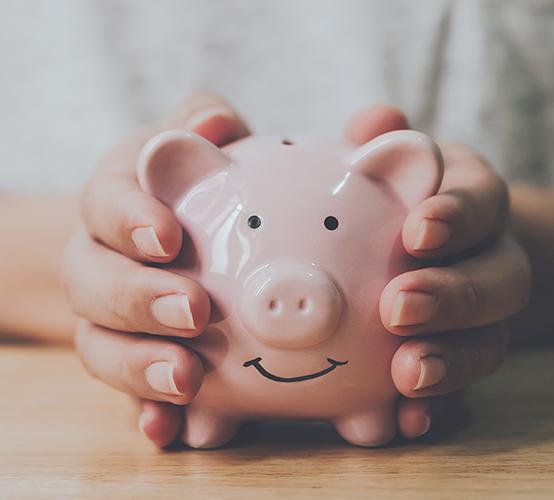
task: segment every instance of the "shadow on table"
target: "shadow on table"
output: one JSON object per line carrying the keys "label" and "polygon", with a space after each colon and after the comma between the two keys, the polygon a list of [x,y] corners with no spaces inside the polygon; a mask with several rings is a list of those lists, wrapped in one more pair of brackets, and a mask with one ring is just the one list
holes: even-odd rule
{"label": "shadow on table", "polygon": [[[351,447],[337,433],[332,425],[326,422],[279,421],[262,423],[251,423],[244,426],[237,436],[229,446],[240,447],[249,447],[288,448],[292,447],[315,448],[322,448]],[[463,429],[467,427],[471,420],[471,414],[464,406],[460,399],[454,399],[445,416],[432,430],[427,436],[417,439],[417,443],[437,443],[445,441],[455,436]],[[414,442],[398,437],[386,448],[398,448],[407,446]]]}
{"label": "shadow on table", "polygon": [[[278,420],[265,422],[254,422],[243,425],[237,435],[224,449],[243,449],[247,448],[266,449],[268,454],[278,451],[289,451],[295,449],[333,449],[342,448],[353,449],[352,445],[345,442],[337,433],[332,425],[327,422]],[[427,443],[431,444],[442,442],[451,438],[470,423],[470,412],[465,408],[460,400],[456,399],[450,407],[446,418],[442,419],[432,430],[428,435],[413,441],[409,441],[399,437],[384,448],[402,448],[415,442],[419,444]],[[185,447],[177,444],[171,451],[182,451]]]}
{"label": "shadow on table", "polygon": [[509,357],[496,374],[479,384],[468,394],[467,403],[473,414],[472,423],[461,436],[462,443],[471,448],[473,454],[497,454],[512,451],[516,449],[532,448],[543,443],[554,441],[554,350],[550,346],[540,349],[522,351]]}

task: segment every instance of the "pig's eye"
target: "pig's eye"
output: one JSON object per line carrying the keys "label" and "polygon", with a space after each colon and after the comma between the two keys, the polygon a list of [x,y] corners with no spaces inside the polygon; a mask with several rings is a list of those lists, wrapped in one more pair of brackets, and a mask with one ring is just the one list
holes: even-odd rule
{"label": "pig's eye", "polygon": [[260,227],[261,225],[261,220],[259,216],[255,215],[251,215],[248,219],[248,226],[253,229],[256,229]]}
{"label": "pig's eye", "polygon": [[324,221],[324,224],[327,229],[331,231],[336,230],[339,224],[339,223],[336,217],[332,216],[327,216]]}

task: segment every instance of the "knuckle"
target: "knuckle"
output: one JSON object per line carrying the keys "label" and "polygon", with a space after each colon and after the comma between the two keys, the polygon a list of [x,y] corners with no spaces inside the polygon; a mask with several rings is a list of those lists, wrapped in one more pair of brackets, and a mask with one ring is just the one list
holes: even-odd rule
{"label": "knuckle", "polygon": [[469,327],[476,323],[480,317],[482,312],[486,307],[483,294],[480,293],[478,288],[469,276],[457,270],[454,270],[454,278],[457,283],[458,293],[458,303],[453,306],[460,312],[459,316],[462,327]]}
{"label": "knuckle", "polygon": [[159,282],[158,269],[142,266],[135,270],[123,281],[117,285],[115,293],[115,298],[113,302],[114,312],[125,329],[129,331],[145,331],[150,323],[150,303],[154,299],[153,284]]}
{"label": "knuckle", "polygon": [[142,305],[144,300],[149,298],[153,298],[153,296],[151,288],[160,281],[159,276],[160,270],[157,268],[140,265],[129,277],[129,282],[125,284],[128,289],[131,290],[131,294],[137,304]]}
{"label": "knuckle", "polygon": [[152,206],[145,197],[147,196],[144,192],[136,190],[128,190],[112,198],[110,207],[111,221],[110,233],[112,241],[117,242],[117,246],[127,248],[130,253],[134,254],[135,245],[132,242],[132,234],[133,230],[139,227],[150,226],[160,226],[164,219],[160,220],[160,215],[154,211]]}
{"label": "knuckle", "polygon": [[117,324],[117,328],[127,331],[140,331],[144,330],[140,326],[144,321],[144,305],[148,298],[147,286],[149,273],[145,272],[146,268],[140,268],[131,272],[123,279],[119,279],[112,285],[111,296],[111,300],[107,301],[110,312],[113,316]]}
{"label": "knuckle", "polygon": [[110,212],[112,215],[112,219],[114,226],[112,229],[117,232],[127,234],[131,232],[133,228],[133,219],[131,216],[134,212],[134,208],[136,204],[135,198],[132,193],[125,193],[125,195],[112,197],[110,204]]}
{"label": "knuckle", "polygon": [[127,331],[135,331],[134,310],[132,297],[132,293],[124,282],[120,284],[116,285],[113,292],[112,300],[109,301],[111,313],[119,324],[119,327]]}
{"label": "knuckle", "polygon": [[472,325],[476,319],[479,318],[484,307],[487,307],[483,303],[483,298],[479,293],[477,288],[471,279],[466,276],[462,281],[461,288],[462,300],[465,307],[466,317]]}
{"label": "knuckle", "polygon": [[469,203],[467,194],[461,191],[452,191],[443,195],[448,197],[447,201],[448,211],[448,218],[453,226],[453,230],[457,233],[467,234],[467,232],[472,228],[472,210],[471,203]]}
{"label": "knuckle", "polygon": [[447,197],[449,208],[452,213],[454,218],[460,219],[464,216],[467,206],[465,198],[462,192],[452,190],[449,192],[444,194],[443,196]]}
{"label": "knuckle", "polygon": [[145,211],[142,204],[142,192],[138,191],[129,190],[115,193],[107,198],[106,206],[102,209],[103,213],[110,214],[102,220],[102,239],[108,244],[113,247],[129,247],[131,240],[130,235],[133,229],[140,225],[147,225],[139,222],[140,217],[143,216]]}

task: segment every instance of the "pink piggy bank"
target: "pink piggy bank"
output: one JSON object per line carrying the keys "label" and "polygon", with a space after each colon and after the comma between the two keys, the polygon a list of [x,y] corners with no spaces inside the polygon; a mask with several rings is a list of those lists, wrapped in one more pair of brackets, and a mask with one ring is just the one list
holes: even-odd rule
{"label": "pink piggy bank", "polygon": [[198,393],[185,409],[184,442],[194,448],[218,447],[232,438],[243,421],[276,418],[329,420],[344,439],[356,445],[375,446],[387,443],[396,435],[396,391],[389,372],[392,356],[403,340],[383,329],[379,314],[380,293],[391,278],[415,266],[401,245],[401,228],[408,209],[436,192],[442,179],[442,161],[438,147],[426,135],[413,131],[396,131],[382,135],[355,150],[347,144],[308,139],[293,142],[270,136],[253,136],[220,149],[198,136],[178,130],[161,133],[148,142],[139,157],[138,178],[143,189],[173,209],[185,232],[185,250],[172,269],[199,282],[210,296],[212,311],[209,328],[198,337],[183,341],[199,355],[205,367],[205,377]]}

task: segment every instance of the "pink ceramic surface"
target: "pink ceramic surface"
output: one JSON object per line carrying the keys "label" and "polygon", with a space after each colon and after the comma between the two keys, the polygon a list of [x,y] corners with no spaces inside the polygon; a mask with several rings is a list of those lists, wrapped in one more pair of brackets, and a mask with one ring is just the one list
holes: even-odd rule
{"label": "pink ceramic surface", "polygon": [[331,421],[347,442],[372,447],[390,441],[396,433],[395,403],[398,395],[390,376],[390,361],[402,339],[386,332],[379,319],[378,304],[381,292],[390,279],[414,265],[401,247],[401,226],[409,208],[437,191],[443,173],[439,149],[427,136],[410,130],[387,133],[355,150],[346,144],[307,139],[290,142],[277,137],[253,136],[220,150],[199,136],[181,131],[167,131],[153,138],[144,148],[139,159],[138,175],[142,188],[173,209],[185,231],[185,250],[173,269],[198,281],[210,295],[213,311],[207,332],[186,342],[202,358],[207,372],[199,393],[185,409],[184,441],[192,447],[216,447],[230,440],[243,421],[273,418],[305,418]]}

